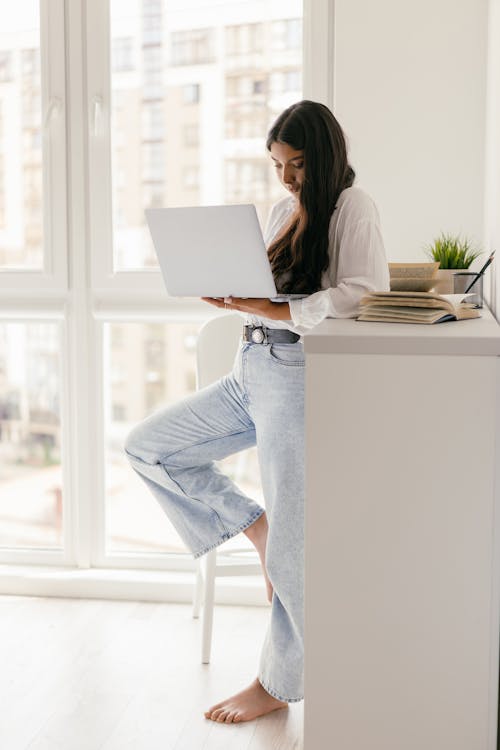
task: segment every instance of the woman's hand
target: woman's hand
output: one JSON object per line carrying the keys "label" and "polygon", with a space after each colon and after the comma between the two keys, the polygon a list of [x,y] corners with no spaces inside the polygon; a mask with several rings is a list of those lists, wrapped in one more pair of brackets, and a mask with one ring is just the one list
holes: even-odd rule
{"label": "woman's hand", "polygon": [[234,297],[220,298],[207,297],[201,299],[206,302],[220,308],[224,308],[230,310],[245,312],[270,319],[277,320],[291,320],[289,302],[275,303],[266,298],[238,298]]}

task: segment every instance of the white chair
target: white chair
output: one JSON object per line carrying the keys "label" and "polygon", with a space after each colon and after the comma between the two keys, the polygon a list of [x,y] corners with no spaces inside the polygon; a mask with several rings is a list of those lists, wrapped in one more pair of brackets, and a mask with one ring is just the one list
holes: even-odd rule
{"label": "white chair", "polygon": [[[228,551],[224,553],[223,559],[217,560],[217,549],[210,551],[198,561],[193,607],[193,617],[198,618],[203,603],[202,626],[202,664],[208,664],[210,660],[213,619],[215,580],[217,576],[257,575],[262,573],[260,562],[248,561],[237,559],[241,552],[245,553],[249,550]],[[197,389],[203,388],[231,371],[241,337],[243,324],[243,318],[236,314],[227,314],[211,319],[202,328],[197,339]],[[244,467],[240,462],[240,471]]]}

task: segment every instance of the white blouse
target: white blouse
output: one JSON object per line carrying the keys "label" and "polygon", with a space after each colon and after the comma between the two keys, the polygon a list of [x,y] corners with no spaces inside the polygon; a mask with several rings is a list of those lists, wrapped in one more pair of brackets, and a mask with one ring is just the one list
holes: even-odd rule
{"label": "white blouse", "polygon": [[[355,317],[359,311],[359,300],[369,291],[389,291],[389,272],[382,238],[378,211],[371,197],[358,187],[350,187],[341,192],[330,221],[329,232],[329,248],[330,264],[322,277],[321,290],[308,296],[281,295],[273,300],[277,302],[289,301],[291,320],[273,320],[253,315],[246,315],[246,324],[261,325],[271,328],[286,328],[301,335],[326,318],[344,318]],[[272,206],[264,236],[268,247],[290,216],[294,209],[295,198],[291,194]]]}

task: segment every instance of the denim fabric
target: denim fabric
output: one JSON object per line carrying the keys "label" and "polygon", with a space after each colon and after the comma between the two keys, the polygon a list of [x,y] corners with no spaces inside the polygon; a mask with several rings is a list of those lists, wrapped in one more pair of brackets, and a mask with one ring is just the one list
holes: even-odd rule
{"label": "denim fabric", "polygon": [[172,406],[149,417],[131,432],[125,446],[131,464],[148,486],[195,557],[202,555],[251,525],[264,511],[219,470],[214,462],[256,444],[269,525],[269,532],[266,555],[268,573],[274,588],[270,621],[261,656],[259,679],[265,689],[280,700],[292,702],[303,698],[303,578],[304,452],[304,362],[303,343],[263,345],[242,342],[232,372],[215,383]]}

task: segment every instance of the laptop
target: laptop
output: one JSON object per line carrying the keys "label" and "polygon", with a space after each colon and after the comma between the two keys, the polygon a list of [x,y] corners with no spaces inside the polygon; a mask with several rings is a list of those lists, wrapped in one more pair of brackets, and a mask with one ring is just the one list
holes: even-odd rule
{"label": "laptop", "polygon": [[254,204],[236,205],[160,208],[147,209],[145,213],[167,292],[171,296],[194,297],[221,297],[274,298],[277,294],[264,240]]}

